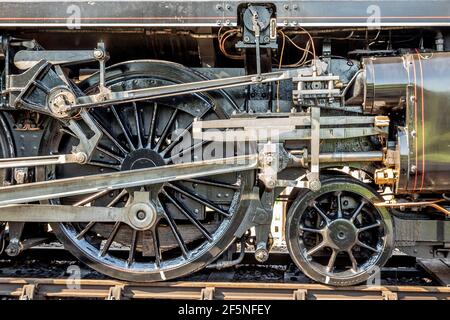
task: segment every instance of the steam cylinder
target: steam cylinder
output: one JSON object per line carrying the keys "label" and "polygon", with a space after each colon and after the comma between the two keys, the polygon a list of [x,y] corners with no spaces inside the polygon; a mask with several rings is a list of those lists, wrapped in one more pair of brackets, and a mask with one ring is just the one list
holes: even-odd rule
{"label": "steam cylinder", "polygon": [[365,112],[372,114],[388,114],[395,109],[403,109],[405,113],[405,120],[404,127],[398,127],[397,146],[399,153],[399,158],[396,167],[399,176],[398,191],[407,193],[420,192],[441,192],[450,190],[450,52],[418,53],[418,52],[396,57],[385,57],[367,58],[363,60],[363,71],[362,76],[364,83],[361,87],[364,95],[363,104]]}

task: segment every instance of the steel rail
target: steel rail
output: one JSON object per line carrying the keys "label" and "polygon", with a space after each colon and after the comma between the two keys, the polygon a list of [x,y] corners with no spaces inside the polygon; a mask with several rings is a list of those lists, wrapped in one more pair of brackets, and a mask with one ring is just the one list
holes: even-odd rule
{"label": "steel rail", "polygon": [[110,280],[66,279],[8,278],[2,278],[0,282],[0,296],[24,300],[39,299],[71,299],[75,298],[94,299],[108,299],[112,300],[125,299],[177,299],[200,300],[323,300],[331,299],[346,300],[450,300],[450,288],[446,287],[428,286],[370,286],[334,287],[317,284],[302,284],[250,282],[169,282],[147,283],[133,283]]}

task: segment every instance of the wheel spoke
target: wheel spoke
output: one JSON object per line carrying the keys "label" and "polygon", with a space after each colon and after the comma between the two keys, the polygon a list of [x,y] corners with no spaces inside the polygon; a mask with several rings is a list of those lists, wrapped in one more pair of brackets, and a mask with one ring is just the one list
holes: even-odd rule
{"label": "wheel spoke", "polygon": [[92,118],[96,125],[102,132],[122,153],[122,154],[126,156],[129,152],[125,149],[123,147],[106,129],[101,125],[99,121],[97,121],[93,116]]}
{"label": "wheel spoke", "polygon": [[159,139],[154,149],[158,152],[160,149],[163,143],[167,137],[170,129],[175,119],[178,112],[178,109],[175,109],[171,115],[159,138]]}
{"label": "wheel spoke", "polygon": [[337,203],[338,207],[337,216],[339,219],[342,218],[342,205],[341,200],[342,192],[338,192],[337,197]]}
{"label": "wheel spoke", "polygon": [[119,171],[121,168],[121,166],[119,165],[115,165],[103,162],[97,161],[90,161],[86,163],[89,165],[105,168],[112,169]]}
{"label": "wheel spoke", "polygon": [[108,190],[103,190],[99,192],[98,192],[83,199],[74,204],[73,206],[83,206],[105,195],[110,191]]}
{"label": "wheel spoke", "polygon": [[111,207],[115,205],[120,199],[128,193],[129,192],[125,189],[124,189],[113,199],[112,200],[107,206],[107,207]]}
{"label": "wheel spoke", "polygon": [[213,242],[213,238],[212,236],[209,232],[190,211],[190,210],[186,208],[183,204],[180,203],[164,190],[162,192],[166,197],[185,217],[189,219],[192,224],[206,237],[209,242]]}
{"label": "wheel spoke", "polygon": [[89,222],[85,227],[84,227],[82,231],[77,234],[76,237],[78,240],[82,239],[85,234],[90,230],[91,230],[93,226],[94,226],[96,222],[94,221]]}
{"label": "wheel spoke", "polygon": [[315,201],[313,204],[314,209],[318,212],[318,213],[324,220],[327,225],[330,223],[330,219],[327,216],[317,204]]}
{"label": "wheel spoke", "polygon": [[132,102],[133,106],[135,119],[136,128],[138,141],[138,148],[143,148],[141,133],[141,128],[140,119],[136,102]]}
{"label": "wheel spoke", "polygon": [[118,156],[119,155],[114,154],[111,152],[102,147],[98,146],[94,147],[99,151],[116,160],[120,163],[122,163],[122,161],[126,158],[122,157]]}
{"label": "wheel spoke", "polygon": [[[116,155],[109,151],[104,148],[98,145],[94,148],[101,152],[118,161],[121,162],[124,160],[124,157],[119,157],[121,156]],[[76,139],[79,139],[74,133],[66,129],[60,129],[60,132],[67,134],[71,136]],[[96,122],[97,124],[99,123],[97,122]]]}
{"label": "wheel spoke", "polygon": [[102,257],[105,256],[115,238],[116,235],[120,227],[121,223],[120,221],[119,221],[115,223],[109,236],[105,244],[102,249],[101,248],[100,254]]}
{"label": "wheel spoke", "polygon": [[367,249],[376,253],[380,253],[379,252],[377,249],[370,246],[364,243],[359,240],[357,241],[357,245],[359,245],[359,246]]}
{"label": "wheel spoke", "polygon": [[135,229],[133,229],[131,239],[129,255],[127,261],[127,266],[131,266],[134,261],[134,258],[136,247],[138,235],[138,231]]}
{"label": "wheel spoke", "polygon": [[299,229],[304,232],[317,233],[322,233],[322,229],[315,229],[302,226],[300,226]]}
{"label": "wheel spoke", "polygon": [[153,146],[154,138],[156,123],[156,118],[157,114],[158,104],[155,102],[153,105],[153,109],[151,121],[150,125],[150,129],[149,134],[146,145],[147,148],[152,148]]}
{"label": "wheel spoke", "polygon": [[194,194],[190,193],[171,183],[168,183],[167,186],[168,187],[184,195],[201,204],[217,212],[218,212],[226,217],[230,217],[230,214],[227,212],[218,207],[207,200],[201,197]]}
{"label": "wheel spoke", "polygon": [[176,159],[180,158],[185,154],[189,152],[193,151],[203,146],[212,142],[213,141],[209,141],[203,140],[203,141],[196,143],[172,156],[169,158],[167,158],[167,163],[174,162],[175,162]]}
{"label": "wheel spoke", "polygon": [[323,241],[317,245],[309,250],[308,250],[306,254],[309,256],[310,256],[317,252],[323,248],[325,247],[325,243]]}
{"label": "wheel spoke", "polygon": [[363,227],[362,227],[358,229],[358,233],[360,233],[367,230],[374,228],[380,227],[381,226],[381,222],[378,220],[377,219],[376,223]]}
{"label": "wheel spoke", "polygon": [[337,255],[338,255],[338,251],[333,249],[326,269],[327,269],[327,272],[331,272],[334,268],[335,263]]}
{"label": "wheel spoke", "polygon": [[229,189],[238,190],[240,189],[240,185],[230,184],[219,182],[207,181],[199,179],[186,179],[182,181],[200,184],[216,187],[228,188]]}
{"label": "wheel spoke", "polygon": [[166,156],[169,151],[173,149],[178,142],[188,133],[189,133],[192,127],[192,122],[188,127],[183,130],[178,136],[176,136],[174,140],[170,142],[170,144],[161,152],[161,156],[164,157]]}
{"label": "wheel spoke", "polygon": [[352,249],[348,250],[348,252],[347,252],[352,264],[352,269],[355,274],[358,270],[358,264],[356,259],[353,254],[352,250],[350,250]]}
{"label": "wheel spoke", "polygon": [[[163,156],[161,157],[165,157],[168,151],[170,151],[181,139],[183,137],[188,133],[189,133],[192,128],[193,124],[194,123],[190,123],[172,142],[164,149],[161,155]],[[196,117],[200,118],[200,119],[204,117],[205,115],[209,110],[209,107],[206,111]]]}
{"label": "wheel spoke", "polygon": [[159,268],[161,264],[161,256],[160,249],[159,236],[157,231],[157,227],[155,226],[154,230],[150,232],[152,237],[154,250],[155,256],[155,263]]}
{"label": "wheel spoke", "polygon": [[127,130],[122,121],[114,106],[111,106],[111,109],[122,131],[131,151],[135,151],[136,149]]}
{"label": "wheel spoke", "polygon": [[189,257],[188,250],[185,243],[184,242],[181,235],[178,230],[177,226],[174,220],[171,216],[171,215],[164,212],[164,216],[169,225],[170,228],[179,246],[182,253],[182,256],[186,259]]}
{"label": "wheel spoke", "polygon": [[363,200],[355,211],[354,211],[350,220],[351,221],[353,222],[360,213],[362,209],[366,204],[365,200],[364,202]]}

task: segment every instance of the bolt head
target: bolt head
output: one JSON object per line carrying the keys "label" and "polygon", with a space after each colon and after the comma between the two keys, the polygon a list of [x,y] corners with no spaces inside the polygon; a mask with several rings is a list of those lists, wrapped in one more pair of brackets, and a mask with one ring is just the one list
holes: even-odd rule
{"label": "bolt head", "polygon": [[104,53],[103,50],[99,49],[95,49],[94,52],[94,57],[97,59],[102,59],[104,57]]}
{"label": "bolt head", "polygon": [[321,187],[321,183],[320,180],[312,180],[311,182],[310,180],[309,187],[310,189],[315,192],[320,191]]}
{"label": "bolt head", "polygon": [[267,250],[263,249],[258,249],[255,253],[255,259],[259,262],[264,262],[268,260],[269,255]]}
{"label": "bolt head", "polygon": [[146,213],[143,211],[141,210],[136,213],[136,217],[140,220],[144,220],[146,217]]}
{"label": "bolt head", "polygon": [[76,155],[76,161],[79,163],[85,163],[87,160],[87,155],[83,152],[78,152]]}

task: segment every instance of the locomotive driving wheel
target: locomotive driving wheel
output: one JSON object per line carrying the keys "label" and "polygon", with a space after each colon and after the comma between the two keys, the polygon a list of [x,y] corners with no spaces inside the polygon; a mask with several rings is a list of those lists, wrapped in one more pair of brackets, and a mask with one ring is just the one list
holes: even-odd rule
{"label": "locomotive driving wheel", "polygon": [[387,209],[374,207],[373,202],[379,200],[376,192],[361,182],[351,178],[340,177],[326,179],[322,184],[321,190],[317,192],[307,191],[299,194],[290,209],[287,217],[286,238],[288,249],[296,265],[308,276],[314,280],[325,284],[346,286],[360,283],[366,280],[383,266],[392,253],[393,243],[393,226],[391,218]]}
{"label": "locomotive driving wheel", "polygon": [[[176,278],[199,270],[217,258],[235,239],[235,232],[241,223],[248,205],[245,194],[251,192],[252,171],[197,178],[129,189],[100,191],[94,194],[61,198],[51,203],[78,206],[123,207],[129,204],[136,191],[146,191],[151,195],[152,213],[151,222],[145,230],[138,230],[120,222],[114,223],[61,223],[52,225],[53,230],[64,245],[74,255],[94,269],[113,277],[131,281],[156,281]],[[208,142],[191,141],[189,137],[194,119],[216,119],[224,117],[234,107],[233,102],[223,91],[207,94],[194,94],[154,101],[142,101],[123,105],[91,110],[90,114],[103,136],[88,164],[47,167],[44,176],[51,179],[72,177],[109,172],[164,166],[184,161],[191,161],[209,146]],[[177,64],[158,61],[145,61],[118,65],[110,68],[106,75],[106,85],[113,90],[135,89],[186,82],[205,80],[193,71]],[[68,153],[79,141],[66,127],[52,125],[46,140],[46,146],[51,152]],[[95,90],[98,79],[94,76],[79,86],[86,92],[91,93]],[[145,218],[145,210],[136,214],[138,219]]]}

